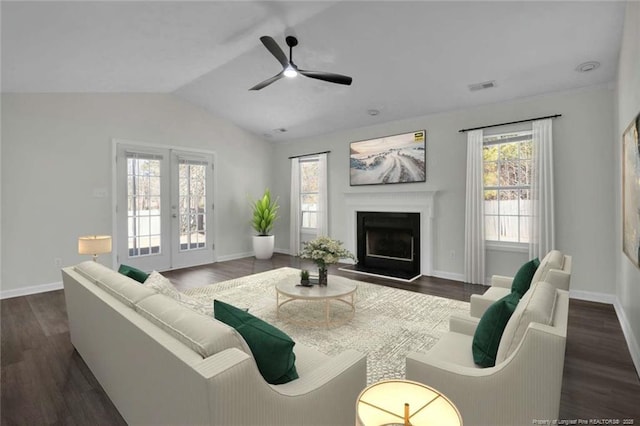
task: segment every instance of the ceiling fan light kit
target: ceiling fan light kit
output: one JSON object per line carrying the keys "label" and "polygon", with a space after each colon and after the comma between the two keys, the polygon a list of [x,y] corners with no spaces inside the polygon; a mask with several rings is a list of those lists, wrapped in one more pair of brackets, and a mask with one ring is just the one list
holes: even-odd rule
{"label": "ceiling fan light kit", "polygon": [[289,59],[271,36],[262,36],[260,40],[270,53],[276,58],[283,68],[281,72],[249,89],[250,90],[259,90],[267,86],[280,79],[284,76],[290,78],[296,77],[299,73],[307,77],[338,84],[349,85],[352,83],[352,78],[344,75],[319,71],[300,70],[292,60],[292,53],[293,47],[297,46],[298,42],[297,38],[292,36],[287,36],[285,40],[289,48]]}

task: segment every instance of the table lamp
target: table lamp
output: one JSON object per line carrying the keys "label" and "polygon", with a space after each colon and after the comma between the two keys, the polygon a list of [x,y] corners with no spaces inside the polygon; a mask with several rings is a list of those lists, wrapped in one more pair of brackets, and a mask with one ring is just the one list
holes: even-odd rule
{"label": "table lamp", "polygon": [[107,235],[91,235],[89,236],[85,236],[79,237],[78,242],[78,250],[79,254],[88,254],[93,255],[93,261],[97,261],[97,254],[110,253],[112,250],[112,240],[111,236]]}
{"label": "table lamp", "polygon": [[360,426],[389,426],[393,425],[404,426],[462,426],[463,422],[459,412],[455,406],[448,398],[432,388],[423,384],[406,380],[386,380],[371,385],[362,391],[356,403],[357,419],[356,424]]}

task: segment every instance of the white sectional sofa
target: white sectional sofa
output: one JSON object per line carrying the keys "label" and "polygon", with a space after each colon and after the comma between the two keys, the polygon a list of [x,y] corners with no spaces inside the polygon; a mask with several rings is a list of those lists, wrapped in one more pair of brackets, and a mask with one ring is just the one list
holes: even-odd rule
{"label": "white sectional sofa", "polygon": [[89,261],[62,270],[71,341],[126,421],[133,425],[353,425],[355,421],[355,404],[358,394],[366,385],[366,356],[355,351],[347,351],[331,357],[297,344],[294,348],[298,378],[286,384],[270,385],[262,377],[251,354],[242,338],[234,329],[211,317],[195,312],[162,294],[95,262]]}
{"label": "white sectional sofa", "polygon": [[481,368],[475,365],[471,349],[475,330],[480,320],[470,316],[451,316],[450,329],[427,353],[410,353],[406,360],[406,379],[425,383],[446,395],[459,409],[465,426],[506,426],[531,425],[536,420],[558,420],[566,342],[569,300],[568,293],[544,281],[533,285],[520,301],[508,322],[501,337],[495,367]]}
{"label": "white sectional sofa", "polygon": [[[531,285],[541,281],[544,281],[553,285],[559,289],[569,291],[570,285],[572,262],[572,257],[564,254],[557,250],[552,250],[542,259],[531,281]],[[479,319],[490,305],[510,293],[514,277],[495,275],[491,279],[491,285],[482,296],[478,294],[471,295],[470,302],[470,315]]]}

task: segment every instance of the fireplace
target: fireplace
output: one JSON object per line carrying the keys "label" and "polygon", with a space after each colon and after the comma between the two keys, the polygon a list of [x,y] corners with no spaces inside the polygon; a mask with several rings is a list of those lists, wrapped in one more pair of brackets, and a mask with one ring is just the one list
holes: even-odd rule
{"label": "fireplace", "polygon": [[413,280],[421,275],[420,213],[386,212],[378,212],[358,211],[356,220],[357,224],[357,234],[356,238],[358,263],[355,267],[357,271],[407,280]]}

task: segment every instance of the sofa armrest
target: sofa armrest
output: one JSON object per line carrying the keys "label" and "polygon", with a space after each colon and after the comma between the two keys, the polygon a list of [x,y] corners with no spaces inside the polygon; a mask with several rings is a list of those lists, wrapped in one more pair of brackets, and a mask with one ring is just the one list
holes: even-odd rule
{"label": "sofa armrest", "polygon": [[489,306],[495,302],[494,299],[483,295],[473,294],[470,298],[470,316],[477,318],[481,318],[484,313],[489,307]]}
{"label": "sofa armrest", "polygon": [[[295,396],[309,393],[323,386],[333,386],[331,382],[336,378],[345,374],[351,374],[356,380],[364,379],[366,383],[366,355],[360,353],[354,350],[347,350],[331,358],[304,376],[298,379],[282,385],[272,385],[272,388],[283,395],[290,396]],[[334,391],[338,392],[340,391],[337,387]],[[362,387],[366,386],[365,382]]]}
{"label": "sofa armrest", "polygon": [[318,426],[330,424],[343,425],[355,424],[355,413],[354,408],[358,394],[366,385],[366,356],[355,351],[347,351],[331,358],[303,377],[283,385],[270,385],[262,378],[252,357],[233,347],[204,360],[194,367],[206,378],[205,385],[209,397],[210,424],[230,426],[259,425],[288,426],[297,426],[301,425]]}
{"label": "sofa armrest", "polygon": [[498,275],[493,275],[491,279],[491,286],[506,288],[511,288],[513,280],[513,277],[504,276]]}
{"label": "sofa armrest", "polygon": [[465,315],[453,313],[450,317],[449,323],[450,331],[467,335],[473,336],[479,322],[479,318],[476,318],[469,315]]}

